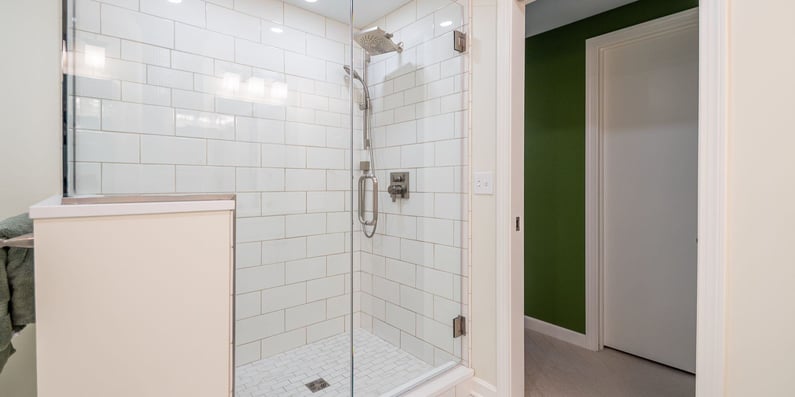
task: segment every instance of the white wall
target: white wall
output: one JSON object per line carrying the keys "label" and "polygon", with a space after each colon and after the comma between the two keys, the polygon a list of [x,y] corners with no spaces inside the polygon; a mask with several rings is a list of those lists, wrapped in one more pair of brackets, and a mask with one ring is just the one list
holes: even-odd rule
{"label": "white wall", "polygon": [[[3,170],[0,175],[0,219],[26,211],[31,204],[61,191],[60,52],[60,0],[31,0],[27,1],[0,1],[0,54],[4,54],[0,67],[1,85],[0,104],[0,158],[3,162]],[[13,339],[17,351],[0,375],[0,396],[31,397],[36,396],[35,347],[35,327],[31,326]]]}
{"label": "white wall", "polygon": [[[497,385],[496,298],[497,292],[495,283],[496,243],[496,201],[494,195],[472,195],[472,202],[470,238],[471,256],[471,305],[470,334],[472,339],[471,346],[471,364],[475,371],[475,376],[493,385]],[[471,166],[472,172],[496,171],[496,138],[497,66],[497,0],[478,0],[472,2],[472,27],[470,44],[472,97],[471,140]]]}
{"label": "white wall", "polygon": [[759,2],[732,0],[730,4],[730,118],[728,170],[729,179],[728,216],[727,363],[726,388],[729,396],[782,396],[795,394],[795,366],[792,361],[795,351],[795,314],[794,308],[795,252],[792,248],[795,240],[795,163],[792,158],[795,145],[795,118],[792,111],[795,106],[795,53],[791,50],[795,34],[791,18],[795,13],[795,3],[783,0]]}

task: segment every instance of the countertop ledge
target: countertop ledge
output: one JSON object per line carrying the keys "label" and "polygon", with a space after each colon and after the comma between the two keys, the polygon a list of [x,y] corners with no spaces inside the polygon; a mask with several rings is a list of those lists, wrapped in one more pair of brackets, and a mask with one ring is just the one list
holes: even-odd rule
{"label": "countertop ledge", "polygon": [[82,196],[65,198],[59,195],[48,198],[30,207],[29,213],[30,219],[72,218],[106,216],[139,215],[177,213],[222,211],[235,209],[236,197],[232,194],[202,194],[200,195],[118,196]]}

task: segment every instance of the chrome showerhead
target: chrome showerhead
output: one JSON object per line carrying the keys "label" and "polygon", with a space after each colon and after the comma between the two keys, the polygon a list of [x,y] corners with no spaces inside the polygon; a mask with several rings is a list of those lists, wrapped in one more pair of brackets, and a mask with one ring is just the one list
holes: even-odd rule
{"label": "chrome showerhead", "polygon": [[395,44],[392,40],[393,35],[376,26],[372,28],[356,33],[354,39],[369,55],[379,55],[396,51],[401,54],[403,47],[403,43]]}

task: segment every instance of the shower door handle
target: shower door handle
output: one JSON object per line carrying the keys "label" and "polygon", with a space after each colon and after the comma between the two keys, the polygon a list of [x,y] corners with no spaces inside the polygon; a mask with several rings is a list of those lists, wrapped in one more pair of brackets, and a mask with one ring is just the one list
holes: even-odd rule
{"label": "shower door handle", "polygon": [[[358,199],[358,214],[360,223],[366,226],[373,226],[377,223],[378,213],[378,179],[373,175],[362,175],[359,179],[358,188],[359,192]],[[368,179],[372,180],[373,188],[373,217],[369,222],[365,217],[366,182]]]}

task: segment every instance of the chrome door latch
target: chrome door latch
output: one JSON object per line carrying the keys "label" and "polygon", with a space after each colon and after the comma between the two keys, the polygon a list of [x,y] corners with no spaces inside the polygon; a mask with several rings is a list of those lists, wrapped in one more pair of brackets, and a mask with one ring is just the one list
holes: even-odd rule
{"label": "chrome door latch", "polygon": [[394,203],[398,198],[406,199],[410,197],[409,190],[409,172],[391,172],[390,175],[390,183],[387,190],[391,197]]}

